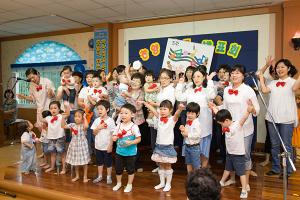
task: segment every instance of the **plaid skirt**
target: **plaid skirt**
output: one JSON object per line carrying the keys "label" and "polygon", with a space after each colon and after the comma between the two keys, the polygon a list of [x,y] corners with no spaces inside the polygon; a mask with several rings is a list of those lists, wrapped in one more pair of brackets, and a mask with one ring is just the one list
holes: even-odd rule
{"label": "plaid skirt", "polygon": [[90,160],[90,156],[88,147],[88,143],[85,135],[84,134],[81,134],[77,135],[72,135],[72,139],[69,145],[66,158],[66,163],[68,163],[71,165],[77,166],[78,165],[84,165],[88,164]]}

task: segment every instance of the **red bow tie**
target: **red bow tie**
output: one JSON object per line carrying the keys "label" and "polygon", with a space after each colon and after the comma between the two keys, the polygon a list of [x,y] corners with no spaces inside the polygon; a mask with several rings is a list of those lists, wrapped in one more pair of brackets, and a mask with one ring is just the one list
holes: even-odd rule
{"label": "red bow tie", "polygon": [[117,136],[117,137],[121,139],[121,137],[122,139],[125,134],[126,136],[127,131],[123,129],[120,134],[119,132]]}
{"label": "red bow tie", "polygon": [[168,117],[162,117],[161,116],[160,121],[166,124],[168,121]]}
{"label": "red bow tie", "polygon": [[238,94],[238,90],[230,89],[228,91],[229,95],[235,94],[233,95],[237,96]]}
{"label": "red bow tie", "polygon": [[150,87],[147,88],[149,89],[153,89],[158,86],[156,85],[158,84],[153,83]]}
{"label": "red bow tie", "polygon": [[94,89],[94,93],[96,94],[97,93],[101,94],[102,92],[102,90],[100,90]]}
{"label": "red bow tie", "polygon": [[199,92],[200,92],[202,91],[202,87],[197,88],[199,89],[194,89],[194,93]]}
{"label": "red bow tie", "polygon": [[222,128],[222,133],[230,132],[230,131],[229,127],[226,127]]}
{"label": "red bow tie", "polygon": [[70,128],[72,133],[75,135],[79,134],[78,133],[78,130],[75,129],[71,127],[72,128]]}
{"label": "red bow tie", "polygon": [[223,82],[224,87],[225,86],[228,86],[230,84],[228,83],[230,82],[227,81]]}
{"label": "red bow tie", "polygon": [[62,82],[65,83],[70,83],[70,80],[68,79],[62,79]]}
{"label": "red bow tie", "polygon": [[58,120],[58,116],[53,116],[50,122],[53,123]]}
{"label": "red bow tie", "polygon": [[192,125],[193,121],[191,120],[187,120],[186,124],[190,126]]}
{"label": "red bow tie", "polygon": [[41,89],[42,91],[42,85],[38,85],[37,87],[36,85],[36,91],[38,91],[38,93]]}
{"label": "red bow tie", "polygon": [[101,120],[100,124],[103,124],[104,122],[104,127],[107,128],[107,124],[103,121],[105,120]]}
{"label": "red bow tie", "polygon": [[285,82],[280,82],[279,80],[276,84],[276,87],[282,86],[283,88],[285,86]]}

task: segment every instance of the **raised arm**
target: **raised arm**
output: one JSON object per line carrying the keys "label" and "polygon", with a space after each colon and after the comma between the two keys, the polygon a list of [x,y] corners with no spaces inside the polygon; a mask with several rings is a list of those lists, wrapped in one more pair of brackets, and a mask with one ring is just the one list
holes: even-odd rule
{"label": "raised arm", "polygon": [[265,78],[264,78],[262,73],[260,72],[257,73],[258,76],[261,88],[261,91],[265,94],[271,93],[270,92],[270,88],[267,87],[265,83]]}
{"label": "raised arm", "polygon": [[181,113],[185,107],[183,104],[179,104],[178,107],[178,108],[174,114],[174,118],[173,116],[174,121],[177,121]]}
{"label": "raised arm", "polygon": [[157,111],[150,103],[142,101],[139,101],[139,102],[144,104],[156,117],[159,117],[159,113]]}

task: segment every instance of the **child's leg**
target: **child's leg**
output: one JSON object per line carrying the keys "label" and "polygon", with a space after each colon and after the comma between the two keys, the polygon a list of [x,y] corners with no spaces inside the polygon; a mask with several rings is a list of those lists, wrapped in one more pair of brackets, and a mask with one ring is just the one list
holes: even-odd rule
{"label": "child's leg", "polygon": [[207,168],[208,167],[209,159],[202,155],[201,154],[200,160],[201,158],[201,162],[202,168]]}
{"label": "child's leg", "polygon": [[124,170],[124,160],[123,156],[116,154],[115,159],[115,166],[116,174],[117,184],[113,187],[113,191],[116,191],[120,189],[122,185],[121,183],[123,170]]}
{"label": "child's leg", "polygon": [[44,172],[49,172],[54,170],[55,169],[56,159],[56,153],[54,152],[51,153],[51,159],[50,157],[51,161],[51,165],[50,168],[49,168]]}
{"label": "child's leg", "polygon": [[163,163],[159,163],[159,168],[158,172],[160,179],[160,183],[154,187],[156,190],[160,189],[165,187],[165,167]]}
{"label": "child's leg", "polygon": [[243,190],[246,190],[247,184],[246,180],[246,176],[245,175],[241,175],[243,176],[240,176],[240,180],[242,187]]}
{"label": "child's leg", "polygon": [[66,153],[64,152],[62,153],[61,153],[62,167],[62,172],[61,170],[60,174],[65,174],[66,172],[66,165],[65,161],[66,157]]}
{"label": "child's leg", "polygon": [[49,153],[45,153],[44,156],[44,161],[46,164],[47,165],[43,166],[44,169],[48,169],[50,167],[49,162],[50,164],[50,154]]}
{"label": "child's leg", "polygon": [[173,171],[171,167],[171,164],[169,163],[165,163],[165,171],[166,183],[164,188],[163,191],[166,192],[170,191],[171,187],[171,183],[172,179]]}
{"label": "child's leg", "polygon": [[112,154],[110,153],[105,152],[105,164],[107,168],[107,184],[111,184],[112,182],[111,173],[112,175]]}
{"label": "child's leg", "polygon": [[84,165],[83,167],[84,171],[84,175],[83,180],[84,183],[87,183],[90,179],[89,180],[87,176],[88,170],[88,165]]}
{"label": "child's leg", "polygon": [[75,166],[75,178],[72,179],[72,182],[77,182],[75,181],[79,180],[79,166]]}
{"label": "child's leg", "polygon": [[225,182],[229,176],[230,175],[230,171],[224,170],[222,177],[220,181],[221,183],[220,182],[221,186],[224,186]]}
{"label": "child's leg", "polygon": [[191,164],[187,164],[187,172],[189,173],[193,171],[193,168]]}
{"label": "child's leg", "polygon": [[129,156],[125,158],[127,172],[128,174],[128,180],[127,185],[123,191],[127,193],[132,191],[132,185],[134,178],[135,166],[136,156]]}

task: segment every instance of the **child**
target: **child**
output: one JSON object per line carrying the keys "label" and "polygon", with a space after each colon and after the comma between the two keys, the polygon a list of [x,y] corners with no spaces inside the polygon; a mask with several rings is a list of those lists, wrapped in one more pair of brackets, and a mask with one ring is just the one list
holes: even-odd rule
{"label": "child", "polygon": [[98,101],[102,99],[106,99],[108,98],[108,94],[106,89],[102,86],[102,81],[101,81],[99,76],[96,76],[92,78],[93,83],[93,87],[89,92],[87,97],[92,108],[93,107],[94,107]]}
{"label": "child", "polygon": [[22,142],[21,151],[22,160],[21,169],[21,173],[29,174],[30,171],[36,172],[36,149],[34,143],[35,134],[32,132],[33,126],[29,121],[23,121],[18,125],[18,129],[23,133],[21,137],[21,144]]}
{"label": "child", "polygon": [[104,100],[100,100],[96,105],[99,117],[94,121],[91,127],[95,136],[95,145],[96,157],[96,161],[98,168],[98,176],[94,181],[93,179],[93,183],[97,183],[101,181],[102,180],[103,166],[104,164],[107,168],[107,181],[106,179],[107,184],[111,184],[112,182],[111,174],[112,172],[112,153],[111,155],[113,143],[112,138],[112,134],[115,129],[115,123],[113,119],[107,116],[110,110],[110,104],[108,101]]}
{"label": "child", "polygon": [[185,152],[184,151],[185,158],[185,162],[187,166],[187,172],[189,173],[195,170],[200,168],[200,145],[199,145],[201,133],[201,129],[199,120],[196,119],[198,118],[200,111],[200,105],[194,102],[190,102],[187,106],[186,108],[187,114],[187,118],[186,125],[181,125],[179,128],[184,138]]}
{"label": "child", "polygon": [[239,198],[248,198],[248,187],[250,190],[250,185],[247,185],[245,171],[245,155],[244,136],[242,128],[250,113],[253,111],[254,107],[249,99],[247,111],[242,118],[238,121],[232,121],[232,117],[229,111],[225,109],[222,109],[216,113],[216,120],[222,127],[222,131],[225,136],[225,140],[227,152],[225,168],[220,184],[223,188],[225,186],[225,182],[229,176],[231,171],[235,171],[238,176],[240,176],[240,180],[242,185],[242,190]]}
{"label": "child", "polygon": [[[48,145],[49,141],[47,137],[47,126],[49,126],[45,123],[44,122],[42,127],[41,134],[41,135],[39,139],[39,142],[41,142],[41,144],[43,155],[43,163],[41,163],[40,167],[44,167],[42,168],[47,169],[51,166],[48,164],[48,160],[50,160],[48,149]],[[44,119],[49,116],[51,116],[51,112],[47,110],[48,111],[43,111],[42,114],[43,119]]]}
{"label": "child", "polygon": [[64,104],[66,107],[66,103],[65,102],[69,101],[70,108],[72,108],[74,107],[75,97],[76,97],[75,82],[74,77],[72,77],[72,68],[69,66],[64,66],[61,72],[61,85],[62,85],[64,89],[63,90],[63,98]]}
{"label": "child", "polygon": [[[157,122],[157,135],[155,148],[151,157],[152,160],[159,164],[159,168],[158,172],[160,179],[160,184],[154,187],[156,190],[164,188],[163,191],[166,192],[171,189],[171,183],[173,171],[171,165],[177,161],[177,154],[175,150],[173,145],[174,139],[174,128],[180,114],[184,108],[184,107],[181,103],[178,107],[178,109],[173,116],[171,115],[173,110],[173,105],[170,100],[165,100],[160,103],[159,114],[156,109],[147,102],[143,102],[145,106],[153,112],[155,116],[159,119]],[[166,182],[164,181],[166,177]]]}
{"label": "child", "polygon": [[[295,153],[295,159],[300,160],[300,127],[298,126],[299,127],[295,127],[294,130],[292,140],[292,146],[294,147]],[[296,96],[296,100],[298,113],[298,120],[300,120],[300,96],[298,96],[300,95]]]}
{"label": "child", "polygon": [[124,190],[125,193],[131,192],[132,188],[133,178],[134,180],[135,163],[137,152],[137,145],[141,140],[141,135],[138,126],[132,122],[133,117],[136,112],[136,110],[134,106],[130,104],[124,104],[120,110],[121,123],[117,127],[113,135],[113,141],[117,142],[116,156],[115,165],[117,182],[116,186],[113,187],[113,191],[116,191],[120,189],[122,185],[121,181],[124,168],[126,168],[128,175],[128,181],[127,185]]}
{"label": "child", "polygon": [[[49,105],[49,109],[51,113],[51,116],[47,116],[43,121],[43,122],[48,124],[48,128],[47,137],[49,141],[48,146],[48,150],[51,154],[51,163],[50,168],[49,168],[44,172],[49,172],[54,170],[55,169],[56,159],[56,153],[61,154],[62,164],[62,170],[59,174],[64,174],[66,173],[65,168],[65,144],[66,146],[65,137],[65,132],[63,128],[61,126],[61,121],[65,119],[63,117],[60,113],[62,112],[60,103],[57,101],[52,101]],[[65,115],[69,116],[69,107],[67,106]]]}
{"label": "child", "polygon": [[[148,102],[157,102],[157,94],[159,90],[159,85],[158,83],[154,83],[154,75],[152,71],[147,71],[145,74],[145,82],[144,86],[145,96],[145,101]],[[152,118],[153,118],[153,113],[149,112],[147,120],[146,120],[150,126],[153,125],[154,122]]]}
{"label": "child", "polygon": [[75,111],[74,116],[75,123],[66,124],[65,120],[61,120],[61,127],[65,129],[70,129],[72,133],[72,139],[69,145],[66,158],[66,162],[73,166],[75,166],[75,172],[76,176],[72,180],[72,182],[79,180],[79,166],[83,166],[84,171],[84,175],[83,182],[86,183],[90,180],[87,177],[87,172],[88,168],[87,164],[89,163],[90,159],[88,144],[86,136],[86,131],[88,127],[88,123],[84,115],[84,111],[83,111],[79,109]]}

